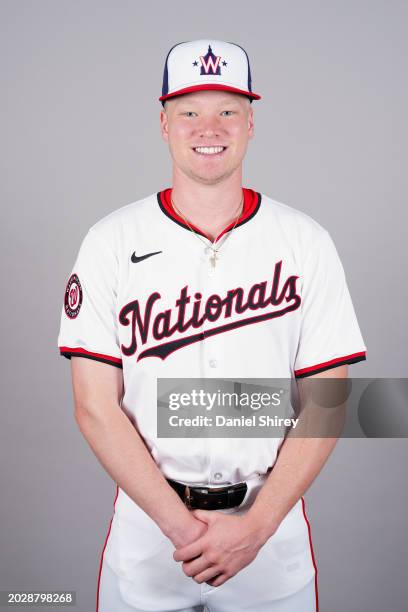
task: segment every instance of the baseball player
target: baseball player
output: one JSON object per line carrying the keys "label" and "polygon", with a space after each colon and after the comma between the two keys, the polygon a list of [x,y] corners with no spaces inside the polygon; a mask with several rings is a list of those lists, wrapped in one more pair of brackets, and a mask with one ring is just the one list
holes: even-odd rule
{"label": "baseball player", "polygon": [[84,238],[66,286],[58,342],[60,354],[71,359],[76,421],[96,456],[117,484],[114,511],[101,557],[97,602],[98,612],[189,612],[206,608],[211,612],[239,611],[274,612],[317,611],[317,573],[303,496],[335,446],[334,439],[256,438],[166,438],[157,436],[157,378],[257,378],[348,377],[348,365],[366,359],[366,352],[339,257],[329,233],[311,217],[242,184],[242,162],[254,130],[252,101],[261,97],[253,92],[248,55],[239,45],[215,40],[199,40],[175,45],[166,56],[162,89],[161,132],[170,149],[173,167],[172,186],[116,210],[94,224]]}

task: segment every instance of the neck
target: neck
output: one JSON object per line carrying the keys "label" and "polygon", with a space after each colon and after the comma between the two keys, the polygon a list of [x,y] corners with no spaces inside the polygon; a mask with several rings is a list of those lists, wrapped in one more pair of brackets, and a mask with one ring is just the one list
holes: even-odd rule
{"label": "neck", "polygon": [[242,173],[240,169],[220,183],[208,185],[200,183],[179,173],[176,168],[173,173],[173,182],[172,197],[176,206],[185,216],[192,223],[214,239],[220,234],[225,227],[234,222],[239,211],[242,195]]}

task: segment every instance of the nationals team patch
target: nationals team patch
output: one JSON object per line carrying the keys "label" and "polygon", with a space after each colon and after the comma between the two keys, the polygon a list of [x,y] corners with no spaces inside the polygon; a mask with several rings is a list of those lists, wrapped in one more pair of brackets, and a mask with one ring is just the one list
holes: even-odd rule
{"label": "nationals team patch", "polygon": [[67,316],[72,319],[76,318],[79,312],[82,302],[83,295],[82,290],[81,284],[77,275],[76,274],[72,274],[68,281],[66,288],[64,302],[65,311]]}

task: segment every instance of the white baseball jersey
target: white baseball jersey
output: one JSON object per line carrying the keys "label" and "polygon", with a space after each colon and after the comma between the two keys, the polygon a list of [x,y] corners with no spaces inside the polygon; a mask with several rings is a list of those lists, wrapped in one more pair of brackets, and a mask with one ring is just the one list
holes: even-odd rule
{"label": "white baseball jersey", "polygon": [[[266,472],[274,464],[282,439],[276,438],[157,438],[156,382],[158,377],[197,378],[284,378],[308,376],[339,365],[355,363],[366,358],[366,350],[356,318],[341,262],[329,233],[306,214],[249,189],[244,189],[244,209],[234,230],[231,225],[222,232],[228,234],[220,249],[216,266],[212,265],[210,243],[203,233],[201,241],[174,211],[170,199],[170,188],[122,207],[95,223],[84,238],[66,288],[58,344],[61,355],[69,358],[76,355],[101,361],[123,369],[124,387],[123,408],[137,427],[165,477],[191,484],[209,484],[236,483]],[[314,574],[307,527],[300,499],[271,540],[277,543],[270,569],[270,578],[278,598],[300,589]],[[105,553],[111,567],[130,582],[142,552],[134,533],[135,525],[147,520],[143,512],[120,488],[115,504],[115,514]],[[298,539],[292,556],[282,553],[282,539],[289,543],[292,537]],[[135,593],[128,593],[128,600],[140,604]]]}

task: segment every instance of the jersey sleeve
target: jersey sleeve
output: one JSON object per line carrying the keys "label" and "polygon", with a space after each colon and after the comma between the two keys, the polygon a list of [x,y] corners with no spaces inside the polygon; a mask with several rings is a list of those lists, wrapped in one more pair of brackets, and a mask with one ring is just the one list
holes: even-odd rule
{"label": "jersey sleeve", "polygon": [[343,267],[332,239],[327,231],[322,228],[315,244],[310,245],[303,272],[300,337],[294,367],[294,374],[296,378],[309,376],[341,365],[355,363],[366,359],[366,348],[359,327],[347,284]]}
{"label": "jersey sleeve", "polygon": [[96,231],[90,228],[81,245],[73,268],[66,285],[61,312],[60,328],[57,342],[60,354],[69,359],[73,356],[79,356],[107,363],[122,369],[121,353],[119,344],[116,311],[118,276],[118,266],[117,259],[112,249]]}

